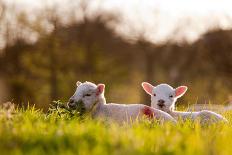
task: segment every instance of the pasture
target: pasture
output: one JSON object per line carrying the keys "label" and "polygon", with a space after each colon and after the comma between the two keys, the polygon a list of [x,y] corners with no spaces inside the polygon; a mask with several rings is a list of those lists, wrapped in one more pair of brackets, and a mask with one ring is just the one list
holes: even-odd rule
{"label": "pasture", "polygon": [[19,108],[15,110],[7,110],[1,109],[0,118],[0,148],[1,154],[81,154],[90,154],[97,155],[112,154],[116,155],[159,154],[169,155],[170,154],[184,154],[193,155],[200,154],[204,155],[211,154],[230,154],[232,151],[231,142],[232,144],[232,128],[231,123],[232,113],[228,112],[223,114],[229,121],[229,124],[217,124],[210,126],[201,126],[197,123],[185,122],[187,123],[180,122],[176,125],[169,124],[157,125],[157,123],[146,120],[142,122],[136,122],[130,125],[126,124],[122,125],[100,122],[86,117],[84,118],[79,116],[74,113],[71,114],[60,109],[55,110],[45,113],[32,107],[23,108]]}
{"label": "pasture", "polygon": [[[0,0],[0,155],[107,155],[183,155],[232,155],[232,30],[232,1],[227,0],[213,1],[153,0],[147,1],[121,0],[8,0]],[[187,113],[193,109],[202,110],[210,110],[221,113],[230,122],[202,126],[199,122],[179,121],[176,125],[169,123],[160,124],[149,119],[156,118],[160,120],[176,122],[170,115],[176,118],[190,119],[205,118],[206,122],[214,116],[218,120],[224,120],[222,116],[215,113],[206,111],[191,113]],[[129,120],[134,122],[129,124],[124,123],[118,124],[107,121],[101,121],[79,113],[91,113],[91,117],[98,117],[110,118],[120,123]],[[57,100],[67,103],[67,108],[60,101],[50,107],[51,103]],[[19,107],[14,107],[10,104],[1,104],[10,101]],[[175,108],[187,111],[186,113],[177,112]],[[109,105],[104,103],[119,103]]]}

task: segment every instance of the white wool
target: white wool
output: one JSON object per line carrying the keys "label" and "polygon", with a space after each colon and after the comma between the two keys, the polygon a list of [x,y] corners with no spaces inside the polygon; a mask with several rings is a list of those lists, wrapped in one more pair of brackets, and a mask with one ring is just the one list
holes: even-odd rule
{"label": "white wool", "polygon": [[74,95],[69,99],[75,101],[71,104],[68,105],[76,104],[81,101],[84,105],[86,110],[90,113],[93,118],[105,119],[119,123],[128,122],[138,120],[145,116],[144,115],[143,110],[147,108],[152,111],[154,115],[154,119],[163,122],[167,121],[172,122],[176,122],[174,118],[168,114],[160,110],[155,109],[141,104],[118,104],[114,103],[106,104],[105,98],[104,95],[104,88],[102,93],[98,95],[96,95],[98,90],[99,85],[95,85],[94,83],[89,82],[86,82],[82,83],[78,83],[77,89],[76,90],[74,94]]}
{"label": "white wool", "polygon": [[[212,111],[204,110],[196,112],[189,112],[175,111],[175,104],[178,98],[184,94],[184,92],[182,95],[178,96],[176,96],[176,89],[167,84],[159,84],[161,85],[153,86],[152,90],[151,99],[151,105],[152,107],[163,111],[168,113],[172,116],[177,119],[180,118],[186,120],[188,119],[193,120],[200,120],[201,123],[210,123],[214,122],[223,121],[227,122],[227,120],[222,116]],[[163,100],[164,102],[162,106],[162,108],[159,104],[159,100]]]}

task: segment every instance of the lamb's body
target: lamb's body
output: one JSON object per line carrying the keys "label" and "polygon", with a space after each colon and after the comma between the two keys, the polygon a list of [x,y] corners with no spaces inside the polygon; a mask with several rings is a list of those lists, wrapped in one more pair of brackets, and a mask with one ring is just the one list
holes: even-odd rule
{"label": "lamb's body", "polygon": [[112,121],[120,122],[127,121],[127,122],[131,120],[135,120],[137,119],[142,108],[141,106],[136,104],[130,105],[119,104],[111,103],[107,104],[103,103],[100,103],[98,107],[96,107],[96,109],[92,114],[93,117],[96,118],[101,117],[99,118],[114,120]]}
{"label": "lamb's body", "polygon": [[199,120],[201,124],[208,123],[213,123],[221,121],[223,122],[227,122],[227,120],[221,115],[211,111],[205,110],[200,111],[196,112],[187,112],[175,111],[175,104],[176,100],[180,97],[187,91],[187,87],[185,86],[181,86],[175,89],[170,86],[166,84],[161,84],[155,87],[150,84],[146,82],[145,81],[142,85],[145,91],[150,95],[151,95],[151,107],[161,110],[168,113],[173,117],[177,119],[187,120],[191,120],[196,121],[194,120]]}
{"label": "lamb's body", "polygon": [[143,119],[141,118],[147,117],[151,119],[158,120],[162,122],[167,121],[175,122],[175,121],[171,116],[164,112],[163,111],[152,108],[145,105],[139,104],[128,104],[130,105],[125,104],[121,104],[111,103],[107,104],[103,103],[100,103],[95,109],[92,113],[93,118],[99,118],[108,120],[113,121],[119,123],[125,122],[128,123],[138,120]]}
{"label": "lamb's body", "polygon": [[174,118],[167,113],[162,111],[145,105],[139,104],[121,104],[111,103],[107,104],[104,95],[104,85],[100,85],[96,86],[95,84],[89,82],[85,82],[85,83],[78,85],[76,92],[70,100],[69,106],[73,106],[74,108],[78,105],[82,104],[87,112],[94,118],[121,123],[125,123],[123,122],[129,123],[134,121],[139,120],[145,117],[156,120],[160,121],[162,123],[166,121],[172,122],[174,123],[176,122]]}

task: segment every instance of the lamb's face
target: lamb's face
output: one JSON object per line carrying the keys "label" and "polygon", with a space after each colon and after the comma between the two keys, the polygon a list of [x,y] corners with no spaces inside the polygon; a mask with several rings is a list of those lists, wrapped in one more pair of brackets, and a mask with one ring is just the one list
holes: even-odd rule
{"label": "lamb's face", "polygon": [[151,92],[153,92],[151,96],[151,106],[158,109],[165,111],[167,111],[172,107],[174,106],[176,100],[175,95],[175,90],[170,86],[166,84],[161,84],[155,87],[153,87],[153,91]]}
{"label": "lamb's face", "polygon": [[98,102],[100,98],[104,98],[104,84],[95,85],[95,84],[90,82],[86,82],[82,83],[78,82],[77,84],[77,88],[74,94],[70,99],[68,103],[68,106],[73,109],[82,108],[83,108],[87,111],[91,110],[97,103]]}
{"label": "lamb's face", "polygon": [[148,83],[144,82],[142,84],[143,89],[150,95],[151,95],[151,105],[152,107],[166,112],[174,110],[176,100],[180,97],[187,91],[187,87],[185,86],[181,86],[175,89],[170,86],[167,84],[162,84],[155,86],[155,87]]}

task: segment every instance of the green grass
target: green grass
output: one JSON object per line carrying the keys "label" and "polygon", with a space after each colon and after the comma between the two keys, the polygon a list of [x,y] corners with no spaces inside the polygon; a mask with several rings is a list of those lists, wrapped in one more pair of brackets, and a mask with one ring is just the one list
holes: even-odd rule
{"label": "green grass", "polygon": [[[214,125],[207,127],[202,127],[197,124],[188,123],[184,124],[179,124],[175,126],[170,124],[158,125],[148,121],[145,121],[141,123],[135,123],[131,125],[121,125],[98,122],[90,119],[79,119],[79,117],[71,117],[65,113],[60,115],[56,112],[53,112],[48,115],[40,111],[33,108],[29,108],[25,110],[19,109],[10,117],[5,110],[0,113],[0,154],[55,154],[96,154],[100,155],[109,154],[127,155],[152,154],[162,154],[166,155],[173,154],[185,154],[192,155],[205,154],[203,155],[212,154],[232,154],[232,130],[231,123]],[[225,116],[231,121],[232,115],[229,113]]]}

